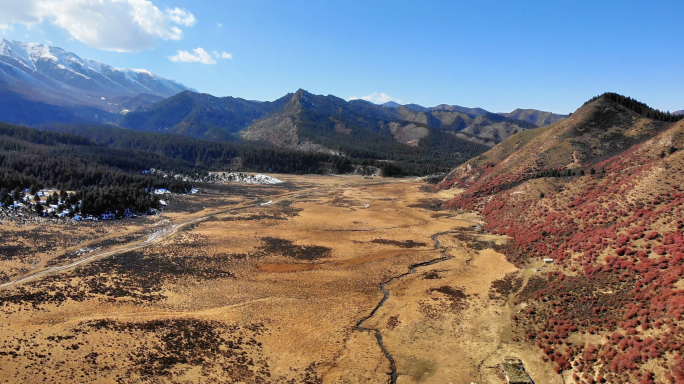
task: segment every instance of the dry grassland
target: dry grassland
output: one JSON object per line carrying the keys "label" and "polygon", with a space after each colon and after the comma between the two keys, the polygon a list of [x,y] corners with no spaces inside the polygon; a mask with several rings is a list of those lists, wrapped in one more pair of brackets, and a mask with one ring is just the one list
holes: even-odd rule
{"label": "dry grassland", "polygon": [[[115,248],[114,253],[56,273],[49,273],[0,289],[0,383],[64,383],[385,383],[393,379],[390,361],[382,351],[373,331],[358,330],[356,325],[379,330],[384,346],[396,367],[396,383],[504,383],[494,367],[504,357],[520,357],[533,378],[540,383],[562,382],[533,345],[510,342],[510,310],[507,297],[524,283],[523,274],[493,249],[505,239],[480,234],[472,228],[479,220],[473,215],[441,210],[439,202],[453,198],[454,190],[430,194],[412,180],[368,180],[360,177],[278,176],[288,183],[272,186],[205,186],[201,195],[178,197],[161,216],[109,223],[69,224],[2,224],[3,236],[13,236],[14,253],[1,255],[0,268],[7,282],[53,266],[66,265],[89,254],[75,254],[76,249],[102,247],[89,255]],[[383,296],[379,285],[405,273],[385,286],[390,298],[372,314]],[[61,237],[66,238],[39,249],[40,238]],[[445,260],[421,267],[408,274],[410,266],[441,258]]]}

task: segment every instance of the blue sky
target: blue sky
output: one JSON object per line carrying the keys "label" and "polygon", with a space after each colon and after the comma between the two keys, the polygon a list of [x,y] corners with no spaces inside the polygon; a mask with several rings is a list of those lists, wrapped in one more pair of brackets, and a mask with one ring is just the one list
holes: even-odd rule
{"label": "blue sky", "polygon": [[[429,106],[446,103],[503,112],[518,108],[534,108],[563,113],[572,112],[586,100],[608,90],[628,95],[662,110],[684,109],[684,1],[420,1],[326,1],[322,0],[246,1],[123,0],[132,7],[151,7],[159,11],[151,35],[138,34],[130,20],[108,19],[112,23],[94,39],[72,26],[82,18],[93,18],[77,12],[83,0],[3,0],[4,16],[0,14],[0,36],[23,41],[50,43],[87,58],[100,60],[116,67],[144,68],[210,94],[270,101],[301,88],[317,94],[332,94],[346,99],[381,94],[399,101]],[[210,58],[196,62],[170,61],[182,51],[188,52],[184,57],[197,56],[196,48],[202,48]],[[104,16],[118,14],[102,8]],[[219,58],[222,53],[231,54],[232,58]],[[28,2],[38,4],[27,11]],[[131,30],[132,38],[120,34]],[[114,47],[125,52],[110,51]]]}

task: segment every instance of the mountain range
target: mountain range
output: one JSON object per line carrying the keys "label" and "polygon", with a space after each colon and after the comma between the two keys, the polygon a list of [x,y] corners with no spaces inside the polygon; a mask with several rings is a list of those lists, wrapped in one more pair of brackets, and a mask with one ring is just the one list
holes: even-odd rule
{"label": "mountain range", "polygon": [[423,170],[421,163],[432,164],[436,157],[447,163],[459,163],[486,150],[486,146],[468,141],[442,129],[419,121],[412,122],[397,111],[360,100],[347,101],[331,95],[326,96],[310,94],[302,89],[272,102],[258,102],[230,97],[219,98],[204,94],[184,92],[153,105],[127,114],[120,119],[119,124],[125,128],[150,132],[169,133],[216,141],[259,142],[294,151],[338,155],[359,159],[390,160],[400,163],[418,161],[414,164]]}
{"label": "mountain range", "polygon": [[179,83],[140,69],[117,69],[99,61],[83,59],[75,54],[62,49],[41,44],[20,42],[0,38],[0,81],[4,92],[14,92],[28,100],[60,105],[77,105],[95,107],[110,112],[118,113],[125,109],[124,104],[129,100],[140,95],[151,95],[150,101],[158,101],[160,97],[165,98],[186,90],[193,90]]}
{"label": "mountain range", "polygon": [[379,105],[362,100],[347,101],[335,96],[316,95],[300,90],[271,102],[251,101],[233,97],[217,97],[199,93],[184,85],[143,70],[114,68],[101,62],[85,59],[57,47],[0,39],[0,121],[31,125],[45,123],[106,123],[137,130],[185,135],[189,137],[222,141],[261,141],[279,147],[304,151],[350,154],[362,148],[364,153],[386,153],[398,143],[406,147],[419,147],[426,141],[438,146],[437,136],[446,146],[464,142],[491,147],[513,134],[560,120],[565,116],[534,110],[517,110],[509,114],[495,114],[482,109],[443,104],[428,108],[413,104],[401,105],[392,102]]}
{"label": "mountain range", "polygon": [[231,97],[220,98],[186,91],[151,106],[128,113],[118,121],[122,127],[149,131],[173,133],[214,140],[235,140],[240,138],[250,140],[263,140],[279,146],[303,149],[321,148],[323,136],[339,136],[340,140],[347,141],[352,137],[365,134],[369,140],[373,132],[393,137],[400,143],[415,146],[431,132],[440,131],[462,140],[492,146],[514,133],[538,127],[534,123],[515,119],[482,110],[443,105],[432,108],[378,105],[362,100],[347,101],[332,95],[315,95],[301,89],[272,102],[257,102]]}
{"label": "mountain range", "polygon": [[[525,121],[540,126],[548,125],[562,120],[568,117],[567,115],[557,114],[551,112],[547,112],[534,109],[517,109],[508,113],[498,113],[498,114],[511,119]],[[441,104],[434,107],[425,107],[415,104],[405,104],[403,106],[411,110],[419,112],[444,111],[455,112],[461,112],[469,115],[476,116],[486,114],[491,112],[481,108],[471,108],[454,105]],[[390,101],[380,105],[390,108],[397,108],[403,105]]]}

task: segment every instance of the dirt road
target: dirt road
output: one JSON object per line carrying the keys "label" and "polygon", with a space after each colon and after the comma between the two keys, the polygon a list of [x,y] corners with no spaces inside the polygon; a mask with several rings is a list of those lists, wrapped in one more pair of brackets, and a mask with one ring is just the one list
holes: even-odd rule
{"label": "dirt road", "polygon": [[[8,288],[25,282],[57,273],[104,258],[136,250],[156,244],[177,234],[181,229],[219,215],[257,207],[265,205],[262,203],[255,206],[255,202],[248,202],[229,209],[210,213],[178,223],[172,224],[169,228],[165,228],[153,233],[145,241],[137,240],[114,250],[106,250],[94,253],[64,265],[56,266],[43,270],[0,284],[0,289]],[[273,196],[270,200],[269,205],[293,198],[302,196],[319,188],[312,188],[302,191],[290,192]]]}

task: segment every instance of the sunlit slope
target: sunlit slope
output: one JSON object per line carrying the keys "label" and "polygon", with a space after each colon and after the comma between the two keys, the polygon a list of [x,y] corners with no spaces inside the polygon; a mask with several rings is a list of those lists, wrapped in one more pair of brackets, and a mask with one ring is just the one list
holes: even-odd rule
{"label": "sunlit slope", "polygon": [[[512,241],[506,252],[510,262],[534,271],[527,286],[516,298],[517,312],[512,319],[517,339],[533,342],[574,382],[684,382],[684,364],[680,352],[684,341],[680,327],[684,310],[684,284],[681,279],[684,267],[684,121],[670,122],[646,118],[641,114],[650,114],[661,120],[673,118],[642,110],[640,114],[618,102],[602,97],[587,104],[560,123],[516,135],[489,151],[452,171],[441,184],[441,188],[456,186],[466,189],[463,194],[448,203],[452,207],[480,211],[485,216],[487,230],[510,236]],[[553,267],[538,270],[542,258],[553,258]]]}

